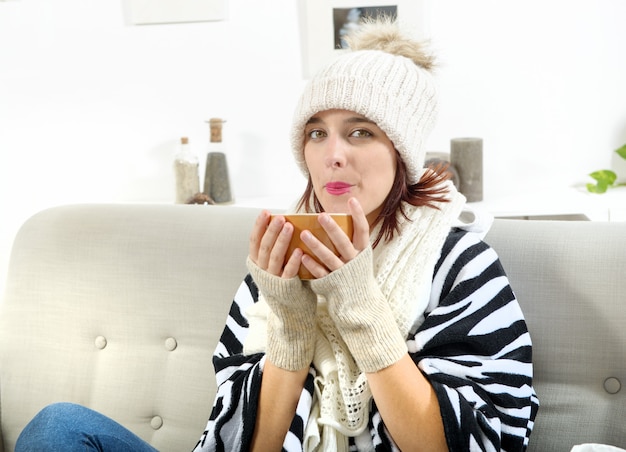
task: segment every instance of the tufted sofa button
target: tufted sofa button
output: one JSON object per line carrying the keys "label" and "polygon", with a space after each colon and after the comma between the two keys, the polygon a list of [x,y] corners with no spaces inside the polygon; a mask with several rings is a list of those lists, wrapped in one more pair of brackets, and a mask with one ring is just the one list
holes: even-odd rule
{"label": "tufted sofa button", "polygon": [[168,351],[172,351],[176,349],[177,347],[177,342],[175,338],[171,337],[170,337],[165,340],[165,347]]}
{"label": "tufted sofa button", "polygon": [[101,350],[105,348],[107,345],[107,341],[105,337],[103,336],[97,336],[95,340],[95,347]]}
{"label": "tufted sofa button", "polygon": [[618,393],[621,389],[621,384],[620,380],[614,377],[608,377],[604,382],[604,388],[608,394],[614,394]]}
{"label": "tufted sofa button", "polygon": [[150,422],[151,427],[155,430],[157,430],[161,428],[163,424],[163,419],[159,416],[157,415],[153,417]]}

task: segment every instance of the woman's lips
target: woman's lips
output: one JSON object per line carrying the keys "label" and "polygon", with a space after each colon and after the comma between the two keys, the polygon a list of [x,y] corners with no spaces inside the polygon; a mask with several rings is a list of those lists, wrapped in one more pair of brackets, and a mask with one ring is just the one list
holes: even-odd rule
{"label": "woman's lips", "polygon": [[349,193],[353,185],[343,182],[330,182],[325,185],[326,192],[332,195],[342,195],[346,193]]}

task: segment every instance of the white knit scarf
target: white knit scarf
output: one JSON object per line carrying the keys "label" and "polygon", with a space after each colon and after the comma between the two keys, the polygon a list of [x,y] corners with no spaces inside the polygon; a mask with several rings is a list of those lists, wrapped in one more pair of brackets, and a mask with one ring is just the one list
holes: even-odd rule
{"label": "white knit scarf", "polygon": [[[409,220],[400,217],[400,228],[391,241],[383,242],[373,250],[374,272],[377,283],[390,305],[395,317],[398,328],[405,337],[423,321],[423,313],[428,303],[433,272],[443,244],[452,226],[462,210],[465,199],[448,182],[449,202],[438,204],[439,209],[402,205]],[[365,432],[368,422],[372,395],[365,374],[359,370],[346,345],[339,334],[328,312],[326,300],[318,297],[316,345],[313,364],[317,372],[313,404],[306,428],[304,446],[305,451],[348,451],[348,437],[355,437],[360,451],[372,446],[369,433]],[[265,351],[267,305],[261,296],[258,303],[247,311],[250,327],[244,346],[244,354]],[[371,232],[371,241],[377,236],[380,225]]]}

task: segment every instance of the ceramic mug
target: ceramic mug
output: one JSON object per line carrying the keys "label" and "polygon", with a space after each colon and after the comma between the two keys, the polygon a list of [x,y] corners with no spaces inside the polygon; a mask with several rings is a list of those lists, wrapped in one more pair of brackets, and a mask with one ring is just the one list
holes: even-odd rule
{"label": "ceramic mug", "polygon": [[[301,240],[300,235],[302,231],[308,230],[326,246],[338,256],[338,253],[332,242],[318,220],[319,213],[312,213],[308,214],[287,214],[283,215],[287,222],[291,223],[294,227],[292,238],[286,255],[288,259],[296,248],[300,248],[306,254],[317,260],[316,256],[310,250]],[[353,224],[351,215],[347,214],[334,214],[329,214],[338,225],[351,240],[353,235]],[[300,279],[307,280],[316,278],[301,264],[298,274]]]}

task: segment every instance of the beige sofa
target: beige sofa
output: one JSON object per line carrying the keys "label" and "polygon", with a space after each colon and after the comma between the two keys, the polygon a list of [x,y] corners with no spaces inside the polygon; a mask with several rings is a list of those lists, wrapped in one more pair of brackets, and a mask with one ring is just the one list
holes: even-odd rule
{"label": "beige sofa", "polygon": [[[4,451],[12,451],[20,430],[39,409],[54,401],[71,401],[84,404],[115,418],[162,451],[190,451],[203,430],[212,404],[214,385],[211,357],[233,296],[246,271],[244,262],[250,228],[258,210],[227,206],[171,205],[72,205],[45,210],[27,221],[15,239],[0,317],[0,416]],[[525,313],[534,342],[536,387],[542,404],[529,448],[535,451],[568,451],[575,443],[598,442],[626,447],[626,362],[626,223],[566,222],[497,220],[486,239],[499,253]]]}

